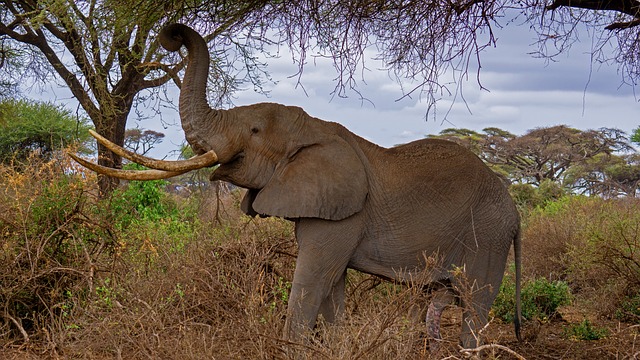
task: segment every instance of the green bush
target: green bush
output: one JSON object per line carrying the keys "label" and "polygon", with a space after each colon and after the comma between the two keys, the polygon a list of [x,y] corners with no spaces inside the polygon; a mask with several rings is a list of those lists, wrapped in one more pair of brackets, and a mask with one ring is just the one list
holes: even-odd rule
{"label": "green bush", "polygon": [[[539,278],[523,284],[521,298],[522,314],[523,320],[540,319],[544,320],[552,318],[556,314],[559,307],[570,304],[572,299],[571,293],[567,283],[560,281],[555,281],[551,282],[545,278]],[[507,275],[504,279],[497,297],[492,308],[494,315],[503,321],[508,322],[512,322],[515,314],[515,282],[512,275]]]}
{"label": "green bush", "polygon": [[637,324],[640,323],[640,293],[636,293],[636,294],[625,297],[615,312],[615,317],[619,320],[624,322],[635,323]]}
{"label": "green bush", "polygon": [[522,294],[523,302],[527,304],[531,303],[535,305],[535,309],[532,316],[526,318],[533,318],[533,316],[540,318],[550,318],[554,316],[560,306],[566,305],[570,304],[572,299],[570,289],[566,282],[560,281],[555,281],[551,282],[544,278],[539,278],[535,280],[527,283],[523,288]]}
{"label": "green bush", "polygon": [[[123,229],[140,220],[149,221],[156,221],[164,218],[178,216],[177,209],[175,202],[171,201],[164,190],[165,186],[169,183],[165,180],[156,180],[152,181],[131,181],[125,186],[116,190],[111,196],[110,201],[110,211],[115,221],[116,226]],[[123,168],[128,169],[137,170],[144,169],[140,165],[134,164],[128,164]]]}
{"label": "green bush", "polygon": [[14,160],[26,161],[31,153],[35,153],[44,160],[50,160],[53,153],[73,144],[81,145],[81,151],[87,151],[86,145],[90,137],[88,132],[89,126],[87,119],[76,117],[71,111],[52,103],[23,100],[4,99],[0,103],[0,162],[7,164]]}
{"label": "green bush", "polygon": [[564,337],[569,339],[576,340],[598,340],[603,338],[607,336],[609,332],[606,328],[600,328],[594,327],[588,319],[584,319],[583,321],[577,324],[574,324],[564,328],[563,333]]}
{"label": "green bush", "polygon": [[543,207],[548,204],[553,202],[566,196],[566,191],[556,182],[549,180],[543,180],[540,185],[536,187],[530,184],[512,184],[509,188],[510,193],[516,204],[522,213],[527,214],[535,209]]}

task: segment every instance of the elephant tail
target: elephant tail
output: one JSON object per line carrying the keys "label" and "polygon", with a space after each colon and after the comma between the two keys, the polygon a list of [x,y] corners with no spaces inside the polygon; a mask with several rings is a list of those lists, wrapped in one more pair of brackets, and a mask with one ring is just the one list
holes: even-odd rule
{"label": "elephant tail", "polygon": [[514,320],[515,333],[518,341],[522,342],[521,333],[522,312],[521,307],[521,264],[522,260],[521,255],[521,230],[519,225],[518,230],[514,239],[514,246],[515,268],[515,288],[516,306]]}

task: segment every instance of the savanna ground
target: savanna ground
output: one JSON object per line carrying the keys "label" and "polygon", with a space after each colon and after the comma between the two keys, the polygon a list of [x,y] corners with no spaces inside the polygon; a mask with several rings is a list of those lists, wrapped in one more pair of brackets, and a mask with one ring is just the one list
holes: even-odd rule
{"label": "savanna ground", "polygon": [[[168,192],[164,182],[130,183],[104,201],[95,197],[95,178],[62,158],[46,163],[33,160],[28,166],[0,167],[0,359],[264,359],[396,359],[465,358],[457,345],[461,309],[451,306],[443,321],[443,342],[437,355],[429,352],[422,323],[411,321],[416,306],[425,300],[419,289],[391,284],[368,275],[352,272],[348,275],[346,316],[340,327],[321,324],[307,343],[292,343],[280,340],[289,288],[295,263],[296,245],[290,223],[274,218],[252,219],[239,214],[239,192],[212,185]],[[640,201],[636,199],[605,200],[598,198],[558,196],[531,189],[515,194],[523,216],[524,291],[524,342],[517,343],[510,320],[513,312],[513,269],[511,265],[492,311],[493,319],[480,335],[487,345],[482,358],[515,359],[517,354],[528,359],[627,359],[640,354],[639,333],[640,311]]]}

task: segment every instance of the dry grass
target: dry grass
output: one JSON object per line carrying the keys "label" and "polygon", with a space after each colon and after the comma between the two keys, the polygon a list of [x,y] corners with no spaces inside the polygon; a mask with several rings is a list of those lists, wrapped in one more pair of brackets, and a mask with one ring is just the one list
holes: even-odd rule
{"label": "dry grass", "polygon": [[635,295],[640,289],[640,199],[629,198],[606,200],[598,198],[573,197],[563,199],[533,213],[528,219],[528,225],[524,234],[524,261],[525,277],[531,278],[544,277],[550,279],[567,281],[582,307],[589,307],[600,316],[612,317],[626,296]]}
{"label": "dry grass", "polygon": [[[455,306],[446,311],[443,321],[443,342],[438,353],[430,353],[417,309],[425,304],[424,295],[418,288],[398,286],[358,272],[348,273],[346,315],[338,327],[322,323],[303,343],[290,343],[280,339],[297,250],[291,223],[277,219],[249,219],[238,214],[238,193],[222,191],[220,198],[197,192],[190,197],[165,198],[168,211],[161,216],[143,218],[134,211],[126,216],[109,211],[115,202],[99,202],[91,195],[94,191],[90,174],[68,177],[69,163],[62,159],[48,164],[37,164],[22,173],[2,166],[0,205],[0,312],[0,358],[5,359],[292,359],[398,359],[465,358],[457,346],[462,312]],[[605,212],[614,218],[634,213],[638,203],[627,202],[614,217],[612,208],[583,206],[581,212],[532,215],[524,238],[526,276],[546,276],[552,279],[565,279],[582,288],[605,268],[629,289],[632,272],[624,273],[621,267],[607,267],[590,251],[591,267],[577,267],[580,249],[585,249],[582,217],[593,224],[590,235],[600,228],[608,239],[619,231],[586,215]],[[526,343],[516,343],[512,326],[494,319],[482,333],[488,342],[482,357],[500,359],[515,359],[514,351],[528,358],[579,358],[595,353],[601,358],[624,358],[633,356],[639,328],[594,316],[599,325],[611,329],[609,337],[595,342],[575,341],[562,338],[562,329],[572,321],[566,309],[561,319],[543,323],[529,322],[525,329]],[[613,247],[602,255],[611,256]]]}

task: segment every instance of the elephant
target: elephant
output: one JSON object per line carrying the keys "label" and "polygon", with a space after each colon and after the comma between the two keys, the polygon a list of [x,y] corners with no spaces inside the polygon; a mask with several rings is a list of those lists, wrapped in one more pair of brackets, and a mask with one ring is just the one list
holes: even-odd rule
{"label": "elephant", "polygon": [[[464,307],[460,341],[463,347],[472,348],[478,345],[478,332],[488,321],[489,310],[500,288],[510,248],[514,247],[516,278],[515,334],[520,339],[520,293],[521,259],[520,218],[504,182],[474,154],[456,143],[437,139],[423,139],[390,148],[380,147],[351,132],[340,124],[314,118],[298,107],[271,103],[261,103],[224,110],[211,108],[207,102],[206,89],[209,67],[209,53],[206,43],[198,33],[186,25],[172,23],[159,33],[161,45],[169,51],[177,51],[185,45],[188,62],[179,97],[179,113],[187,141],[199,157],[176,162],[149,159],[110,144],[112,150],[134,161],[157,170],[128,171],[103,168],[74,156],[82,164],[102,173],[123,178],[143,180],[173,176],[193,169],[218,165],[209,178],[228,182],[247,189],[240,207],[247,215],[280,217],[293,221],[299,250],[290,292],[283,336],[288,339],[300,339],[306,331],[314,327],[320,313],[328,323],[338,321],[345,308],[345,276],[348,268],[400,283],[411,283],[417,280],[433,293],[425,317],[428,335],[435,340],[440,338],[440,316],[444,308],[457,299]],[[461,280],[455,273],[463,268],[467,283],[471,285],[469,296],[460,296]],[[427,270],[428,257],[437,256],[440,265]]]}

